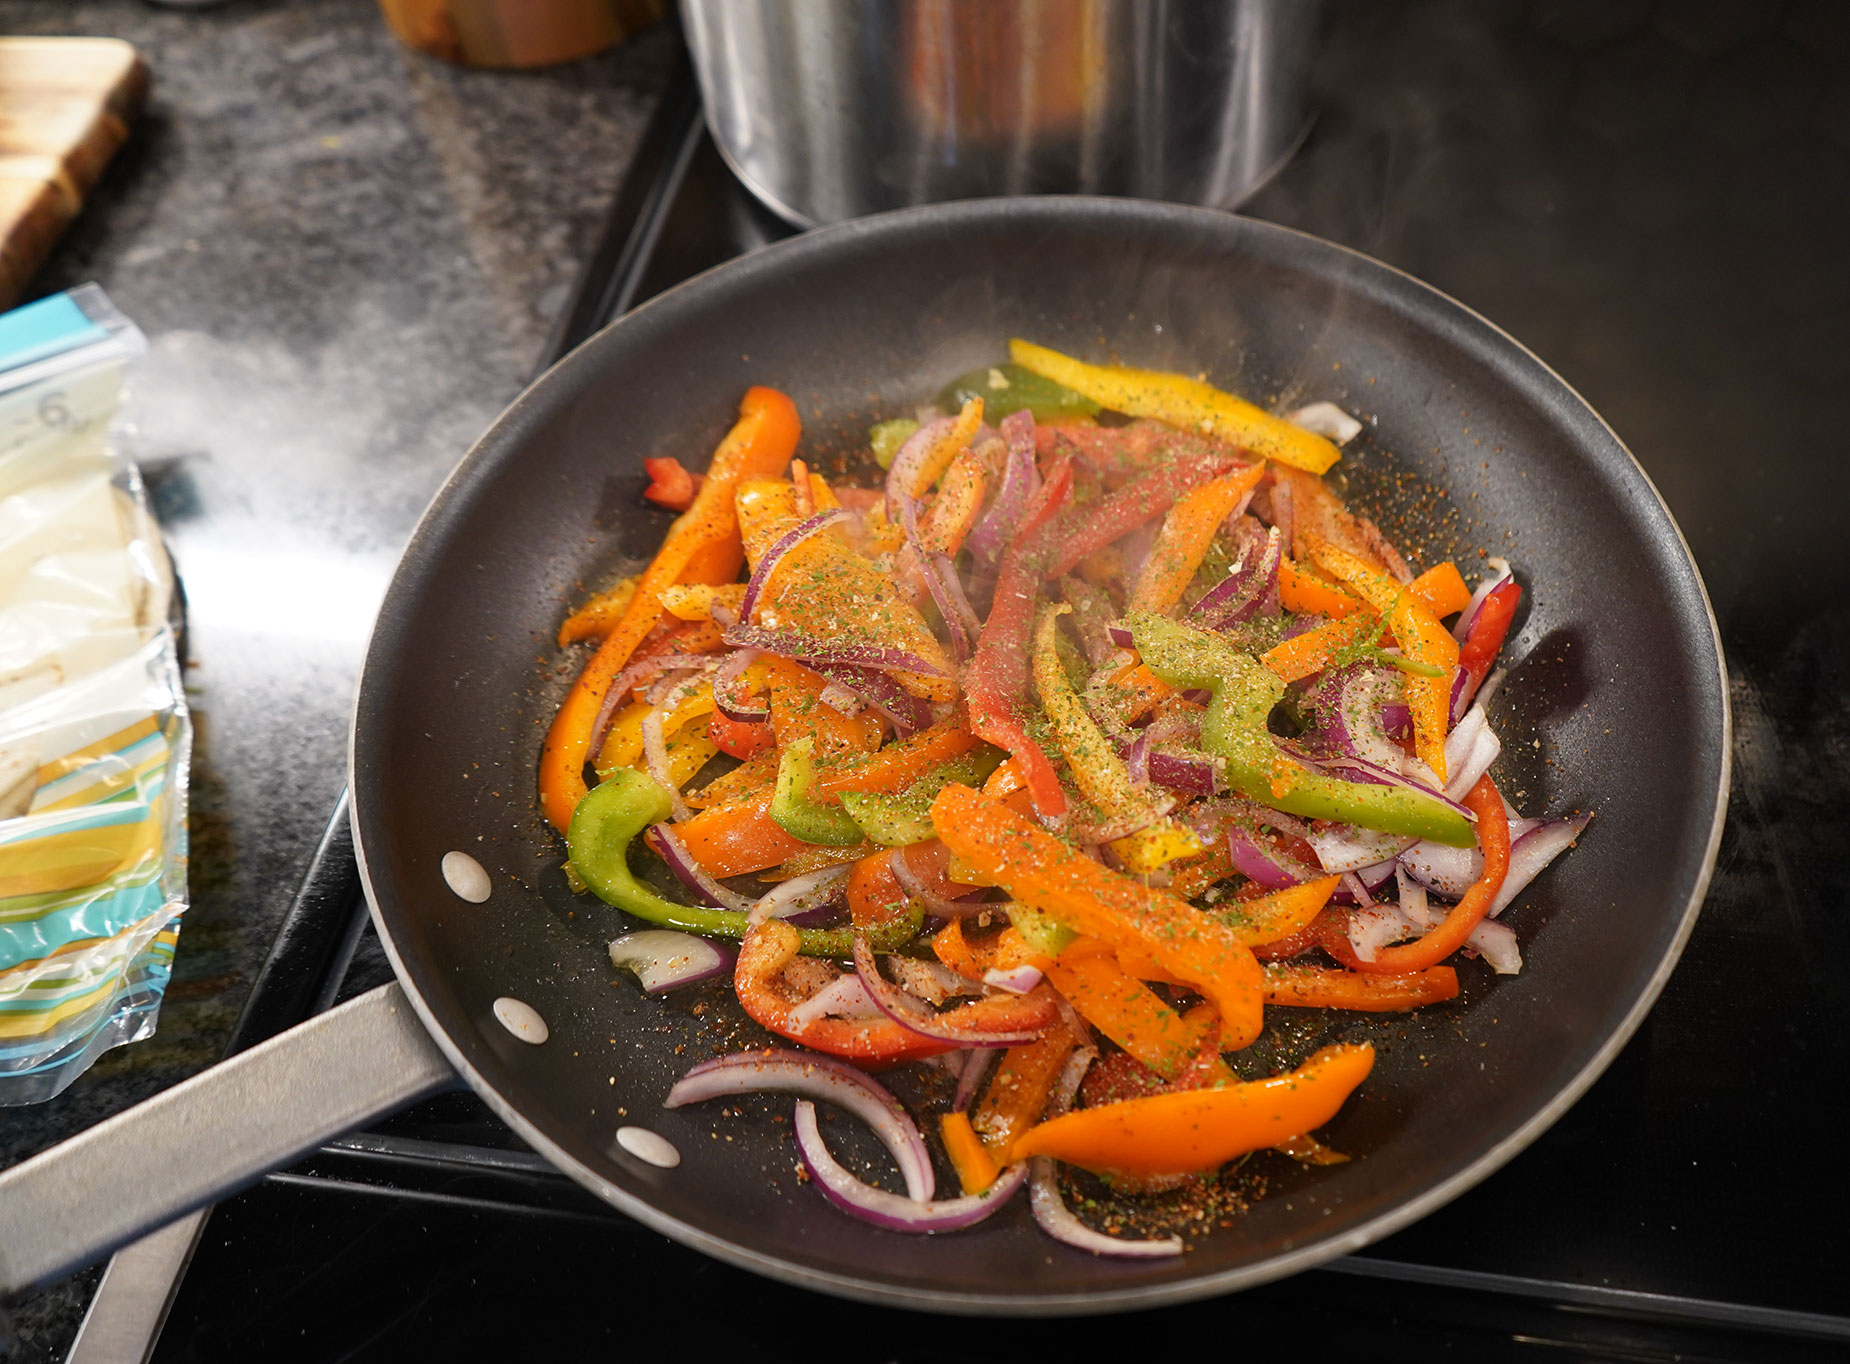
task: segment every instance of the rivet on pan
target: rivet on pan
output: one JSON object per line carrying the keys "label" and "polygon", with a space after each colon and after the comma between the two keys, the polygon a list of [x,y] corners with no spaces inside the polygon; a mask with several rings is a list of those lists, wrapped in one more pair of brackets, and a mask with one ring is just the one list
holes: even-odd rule
{"label": "rivet on pan", "polygon": [[488,874],[478,861],[465,852],[451,851],[444,855],[441,862],[442,873],[448,886],[457,896],[471,903],[483,903],[491,897],[492,885]]}
{"label": "rivet on pan", "polygon": [[616,1129],[616,1141],[621,1148],[644,1162],[666,1169],[677,1166],[681,1159],[678,1149],[664,1137],[648,1128],[630,1125]]}
{"label": "rivet on pan", "polygon": [[549,1029],[543,1018],[532,1007],[517,999],[503,996],[494,1001],[493,1011],[497,1019],[508,1031],[521,1040],[537,1045],[546,1042],[549,1036]]}

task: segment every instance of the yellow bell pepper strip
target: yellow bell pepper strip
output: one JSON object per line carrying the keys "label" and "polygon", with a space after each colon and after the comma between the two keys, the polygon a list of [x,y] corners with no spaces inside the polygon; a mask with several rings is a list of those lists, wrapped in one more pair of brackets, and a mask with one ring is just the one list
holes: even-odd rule
{"label": "yellow bell pepper strip", "polygon": [[1174,1079],[1195,1058],[1206,1029],[1188,1024],[1141,981],[1121,967],[1109,953],[1098,950],[1096,944],[1083,939],[1044,967],[1045,976],[1087,1022],[1155,1073]]}
{"label": "yellow bell pepper strip", "polygon": [[1040,534],[1071,493],[1072,464],[1062,458],[1048,471],[1013,540],[1003,553],[993,603],[962,681],[972,733],[1009,752],[1042,817],[1056,819],[1064,817],[1068,804],[1057,773],[1038,743],[1026,731],[1022,708],[1028,682],[1028,653],[1033,626],[1035,593],[1044,569]]}
{"label": "yellow bell pepper strip", "polygon": [[[814,1049],[869,1065],[887,1064],[942,1053],[952,1047],[927,1039],[886,1017],[849,1020],[824,1017],[799,1022],[791,1017],[797,1004],[781,991],[778,977],[801,947],[801,931],[780,920],[770,919],[752,927],[742,941],[734,975],[735,992],[747,1014],[765,1028]],[[1049,995],[1040,993],[1023,996],[999,995],[971,1002],[937,1015],[933,1026],[954,1031],[1027,1030],[1045,1027],[1058,1020],[1058,1007]]]}
{"label": "yellow bell pepper strip", "polygon": [[1416,940],[1379,949],[1373,962],[1352,961],[1351,968],[1372,975],[1401,975],[1422,971],[1439,963],[1458,949],[1485,915],[1500,890],[1508,870],[1510,844],[1507,817],[1501,795],[1488,774],[1483,775],[1465,797],[1464,803],[1477,817],[1478,840],[1485,859],[1482,874],[1439,925]]}
{"label": "yellow bell pepper strip", "polygon": [[1076,1110],[1028,1130],[1010,1148],[1013,1160],[1043,1154],[1099,1173],[1141,1176],[1188,1173],[1213,1169],[1238,1156],[1302,1135],[1328,1123],[1372,1069],[1375,1050],[1367,1044],[1341,1044],[1318,1050],[1297,1070],[1266,1079],[1213,1088],[1177,1091]]}
{"label": "yellow bell pepper strip", "polygon": [[967,1195],[978,1194],[992,1185],[1000,1172],[1000,1167],[975,1130],[967,1112],[947,1112],[940,1118],[940,1128],[947,1154],[958,1177],[962,1192]]}
{"label": "yellow bell pepper strip", "polygon": [[1168,512],[1130,598],[1128,610],[1167,612],[1180,601],[1221,525],[1248,498],[1266,470],[1258,464],[1208,481],[1184,494]]}
{"label": "yellow bell pepper strip", "polygon": [[1250,947],[1259,947],[1284,939],[1304,929],[1316,920],[1341,880],[1340,876],[1329,876],[1282,889],[1256,899],[1240,902],[1224,912],[1223,917],[1238,937]]}
{"label": "yellow bell pepper strip", "polygon": [[584,639],[604,639],[616,626],[634,597],[641,575],[631,575],[621,580],[611,588],[594,596],[570,615],[562,625],[556,643],[562,648]]}
{"label": "yellow bell pepper strip", "polygon": [[[1058,616],[1072,611],[1065,603],[1043,606],[1035,634],[1032,664],[1035,687],[1073,781],[1109,824],[1141,829],[1157,823],[1163,816],[1148,790],[1141,790],[1133,784],[1127,766],[1085,709],[1068,678],[1055,649]],[[1200,851],[1199,843],[1189,851]]]}
{"label": "yellow bell pepper strip", "polygon": [[1015,1139],[1040,1120],[1062,1068],[1082,1040],[1062,1021],[1034,1042],[1008,1048],[998,1065],[971,1117],[974,1129],[982,1135],[993,1157],[1004,1158]]}
{"label": "yellow bell pepper strip", "polygon": [[1450,696],[1460,645],[1432,611],[1408,593],[1401,594],[1390,611],[1387,619],[1405,658],[1438,672],[1436,676],[1402,674],[1402,688],[1413,722],[1414,753],[1433,771],[1443,784],[1448,778],[1444,741],[1450,724]]}
{"label": "yellow bell pepper strip", "polygon": [[1281,557],[1278,573],[1281,606],[1287,611],[1296,614],[1315,614],[1338,620],[1362,609],[1363,603],[1346,589],[1327,582],[1311,573],[1289,557]]}
{"label": "yellow bell pepper strip", "polygon": [[1368,643],[1381,633],[1381,619],[1371,611],[1359,610],[1354,614],[1336,619],[1284,641],[1260,655],[1260,662],[1283,682],[1293,682],[1334,666],[1353,650]]}
{"label": "yellow bell pepper strip", "polygon": [[1331,819],[1405,837],[1428,838],[1453,846],[1470,847],[1477,841],[1471,821],[1441,799],[1410,788],[1343,781],[1309,769],[1281,752],[1266,727],[1267,717],[1284,695],[1285,684],[1276,674],[1220,637],[1160,616],[1136,614],[1128,619],[1137,648],[1156,675],[1174,686],[1208,688],[1213,694],[1202,728],[1201,748],[1225,760],[1223,775],[1235,792],[1278,810],[1308,818]]}
{"label": "yellow bell pepper strip", "polygon": [[1096,863],[1020,816],[964,786],[950,784],[934,800],[933,819],[940,838],[952,852],[1007,889],[1011,895],[1085,935],[1114,947],[1125,946],[1148,956],[1176,978],[1217,1005],[1223,1021],[1223,1039],[1229,1049],[1243,1049],[1259,1036],[1263,1025],[1262,985],[1258,962],[1224,925],[1159,889],[1148,887]]}
{"label": "yellow bell pepper strip", "polygon": [[[958,691],[950,660],[920,613],[908,604],[891,578],[847,545],[832,528],[810,536],[782,557],[760,594],[751,624],[838,646],[859,645],[910,652],[937,672],[896,671],[892,674],[911,694],[935,701],[954,701]],[[755,569],[765,553],[801,520],[794,511],[794,489],[788,480],[750,479],[739,482],[734,499],[747,560]]]}
{"label": "yellow bell pepper strip", "polygon": [[1265,458],[1321,475],[1338,462],[1340,454],[1330,441],[1206,383],[1181,374],[1128,367],[1092,365],[1019,339],[1010,339],[1010,355],[1014,363],[1066,387],[1111,410],[1137,417],[1155,418],[1191,432],[1198,431],[1241,446]]}
{"label": "yellow bell pepper strip", "polygon": [[648,702],[635,702],[619,713],[611,723],[595,762],[595,768],[601,778],[618,768],[633,766],[643,755],[642,721],[655,709]]}
{"label": "yellow bell pepper strip", "polygon": [[701,584],[677,584],[663,589],[660,595],[664,609],[679,619],[690,621],[706,621],[714,619],[713,608],[716,603],[736,615],[745,591],[745,583]]}
{"label": "yellow bell pepper strip", "polygon": [[702,716],[684,725],[678,734],[666,744],[669,778],[678,790],[694,777],[720,750],[708,735],[709,717]]}
{"label": "yellow bell pepper strip", "polygon": [[720,444],[693,504],[671,526],[656,556],[645,571],[624,614],[585,667],[556,714],[542,750],[539,774],[539,796],[543,814],[562,833],[586,790],[583,769],[589,757],[591,735],[607,691],[661,615],[660,592],[699,571],[705,582],[724,582],[736,577],[742,557],[733,502],[734,489],[741,478],[785,468],[795,450],[802,426],[793,401],[776,390],[755,385],[741,401],[740,418]]}
{"label": "yellow bell pepper strip", "polygon": [[1455,969],[1441,964],[1402,975],[1364,975],[1352,971],[1300,965],[1267,965],[1265,969],[1266,1003],[1279,1006],[1335,1008],[1372,1012],[1405,1011],[1455,998],[1459,989]]}
{"label": "yellow bell pepper strip", "polygon": [[974,450],[966,449],[957,455],[946,472],[934,500],[920,521],[920,548],[927,553],[958,554],[980,511],[989,481],[981,458]]}
{"label": "yellow bell pepper strip", "polygon": [[1340,581],[1359,596],[1377,613],[1385,617],[1403,592],[1402,585],[1352,552],[1334,544],[1319,542],[1312,547],[1310,557],[1313,564]]}

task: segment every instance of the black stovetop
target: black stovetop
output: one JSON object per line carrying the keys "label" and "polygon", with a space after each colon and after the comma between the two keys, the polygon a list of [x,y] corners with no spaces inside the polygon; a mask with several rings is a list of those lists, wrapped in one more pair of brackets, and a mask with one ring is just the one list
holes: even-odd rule
{"label": "black stovetop", "polygon": [[[1606,415],[1663,491],[1698,556],[1724,630],[1737,726],[1730,820],[1712,889],[1682,963],[1640,1032],[1586,1097],[1530,1149],[1474,1191],[1397,1236],[1323,1269],[1227,1299],[1131,1316],[1043,1323],[968,1323],[823,1300],[708,1260],[622,1218],[548,1168],[468,1094],[443,1095],[218,1206],[181,1285],[154,1359],[377,1359],[611,1348],[879,1360],[992,1359],[1219,1338],[1234,1347],[1257,1320],[1315,1325],[1316,1355],[1353,1345],[1398,1357],[1447,1349],[1462,1358],[1805,1359],[1850,1351],[1850,1296],[1843,1285],[1850,1188],[1838,1147],[1850,1131],[1849,981],[1829,947],[1848,907],[1834,856],[1850,823],[1850,572],[1833,528],[1850,503],[1841,394],[1850,391],[1850,29],[1831,5],[1556,3],[1460,13],[1445,5],[1334,8],[1316,128],[1296,159],[1244,209],[1364,249],[1453,293],[1531,346]],[[554,357],[642,298],[790,230],[739,189],[702,131],[686,77],[670,91],[550,350]],[[341,811],[246,1019],[244,1042],[388,974],[362,916]]]}

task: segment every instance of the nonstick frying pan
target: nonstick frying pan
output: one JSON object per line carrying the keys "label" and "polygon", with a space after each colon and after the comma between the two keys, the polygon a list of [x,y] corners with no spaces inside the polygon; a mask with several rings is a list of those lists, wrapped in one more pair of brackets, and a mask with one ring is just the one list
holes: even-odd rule
{"label": "nonstick frying pan", "polygon": [[[1615,435],[1558,377],[1495,326],[1409,276],[1321,239],[1223,213],[1131,201],[1045,198],[934,205],[817,231],[717,268],[648,303],[580,347],[517,399],[452,474],[417,528],[382,607],[365,662],[352,736],[354,830],[376,925],[401,979],[0,1177],[0,1281],[14,1288],[72,1266],[446,1081],[452,1066],[544,1156],[627,1214],[722,1259],[809,1288],[896,1305],[969,1313],[1064,1314],[1170,1303],[1261,1283],[1362,1247],[1458,1196],[1533,1141],[1594,1081],[1650,1008],[1693,925],[1715,857],[1728,786],[1729,714],[1719,639],[1698,574],[1665,505]],[[1197,372],[1266,403],[1334,400],[1368,422],[1343,463],[1349,493],[1422,561],[1507,555],[1528,589],[1510,677],[1492,708],[1505,744],[1501,784],[1525,812],[1597,811],[1590,832],[1509,911],[1526,959],[1515,978],[1463,962],[1461,999],[1414,1015],[1367,1018],[1280,1010],[1267,1043],[1283,1063],[1339,1036],[1372,1039],[1380,1052],[1375,1074],[1323,1135],[1354,1161],[1312,1170],[1263,1154],[1268,1194],[1171,1262],[1100,1260],[1044,1239],[1021,1203],[966,1234],[914,1239],[852,1222],[795,1178],[786,1098],[661,1110],[660,1097],[691,1063],[758,1039],[722,991],[644,999],[604,956],[624,916],[565,887],[561,845],[535,812],[538,743],[572,670],[549,640],[566,605],[655,548],[667,519],[637,501],[641,457],[705,458],[751,383],[784,388],[806,416],[805,453],[824,459],[856,448],[870,419],[908,411],[954,374],[999,359],[1011,334],[1096,358]],[[643,1165],[613,1143],[623,1123],[651,1126],[684,1153],[674,1170]],[[446,887],[440,864],[452,849],[475,855],[495,887],[487,903],[464,903]],[[503,995],[534,1005],[551,1027],[543,1046],[518,1041],[492,1014]],[[844,1119],[829,1138],[851,1152],[862,1135]]]}

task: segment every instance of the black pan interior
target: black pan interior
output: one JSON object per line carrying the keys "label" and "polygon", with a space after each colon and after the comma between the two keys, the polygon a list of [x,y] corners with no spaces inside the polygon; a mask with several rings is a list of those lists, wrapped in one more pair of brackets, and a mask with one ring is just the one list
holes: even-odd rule
{"label": "black pan interior", "polygon": [[[1220,213],[1124,201],[1042,199],[935,206],[818,231],[734,262],[658,298],[584,345],[518,401],[461,464],[418,528],[385,603],[367,659],[354,730],[354,817],[378,924],[422,1013],[467,1076],[539,1149],[630,1214],[725,1259],[810,1287],[892,1303],[968,1312],[1070,1312],[1162,1303],[1259,1282],[1361,1246],[1453,1197],[1520,1150],[1590,1083],[1648,1008],[1690,928],[1712,863],[1727,777],[1727,705],[1714,622],[1680,535],[1636,464],[1593,411],[1522,348],[1474,314],[1397,271],[1305,235]],[[1503,789],[1527,813],[1598,812],[1588,835],[1511,912],[1527,963],[1512,979],[1466,963],[1462,1000],[1414,1017],[1367,1021],[1279,1010],[1278,1056],[1294,1060],[1325,1039],[1367,1036],[1381,1049],[1375,1074],[1326,1135],[1354,1161],[1309,1171],[1269,1154],[1253,1158],[1268,1194],[1169,1263],[1101,1261],[1042,1238],[1022,1204],[966,1235],[912,1239],[853,1223],[796,1180],[786,1098],[664,1112],[658,1100],[688,1064],[760,1036],[736,1027],[721,993],[647,1000],[603,956],[623,916],[567,889],[532,797],[538,743],[571,672],[549,639],[570,602],[654,548],[667,519],[639,503],[641,457],[673,454],[698,467],[754,382],[782,387],[799,401],[817,455],[847,449],[870,418],[907,412],[953,374],[1000,358],[1011,334],[1096,358],[1195,371],[1266,404],[1333,399],[1369,423],[1344,460],[1350,491],[1421,559],[1507,555],[1528,589],[1510,680],[1491,709],[1506,745]],[[497,888],[486,905],[466,905],[446,890],[438,864],[457,847],[483,861]],[[684,1152],[679,1169],[655,1171],[612,1146],[623,1122],[650,1125]],[[534,1004],[553,1029],[544,1047],[514,1041],[489,1012],[502,994]],[[826,1128],[845,1150],[867,1150],[846,1118]]]}

